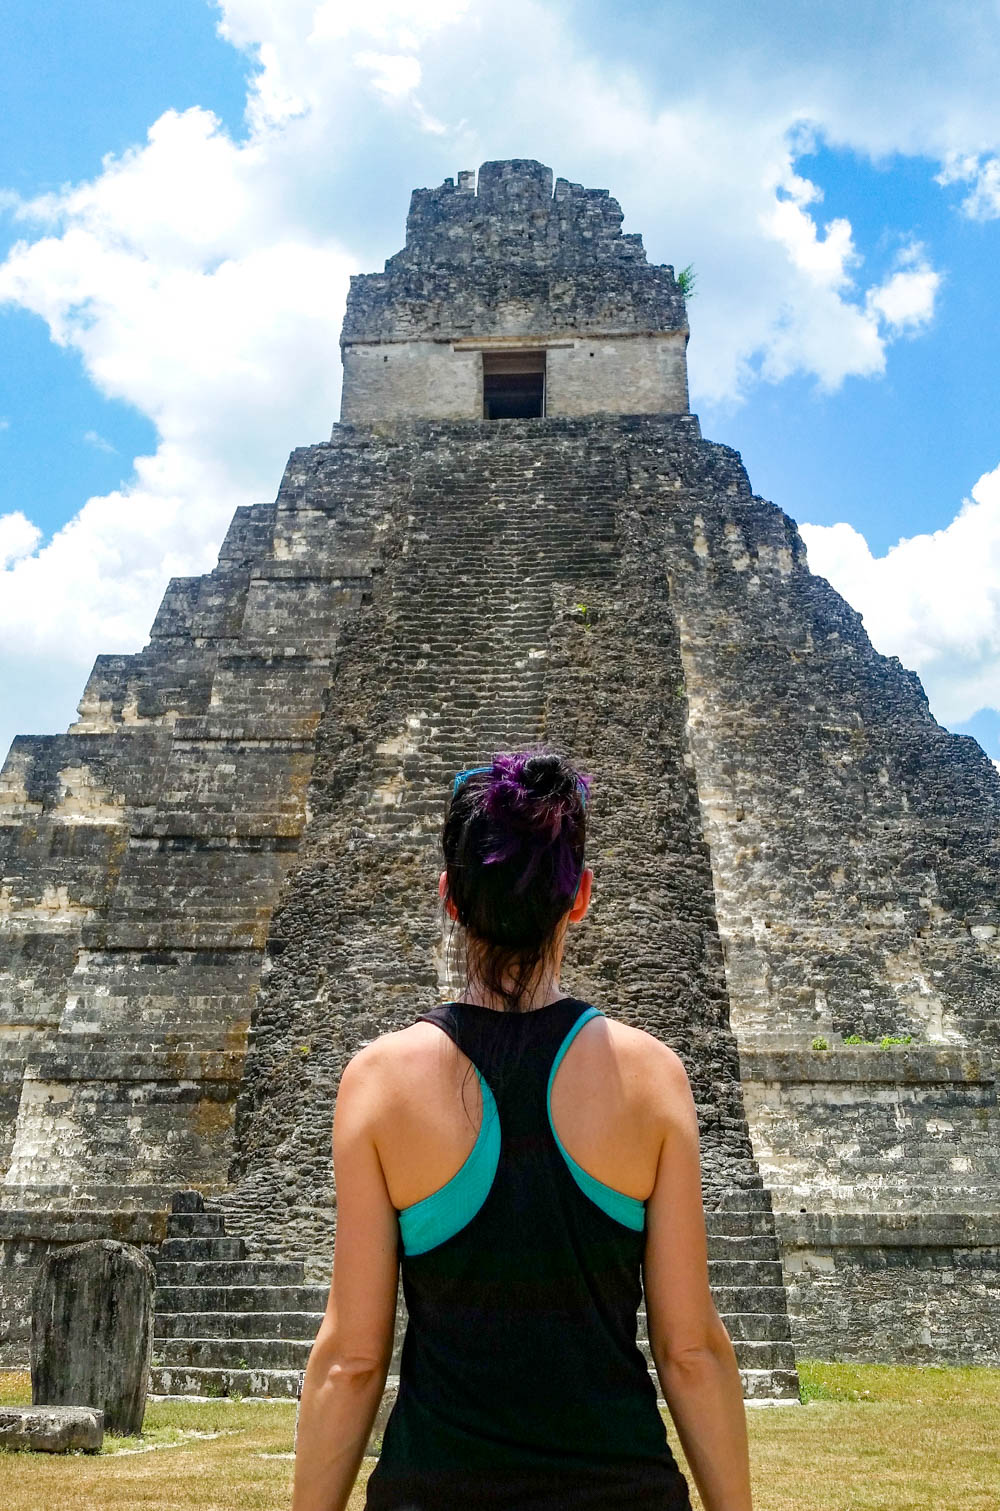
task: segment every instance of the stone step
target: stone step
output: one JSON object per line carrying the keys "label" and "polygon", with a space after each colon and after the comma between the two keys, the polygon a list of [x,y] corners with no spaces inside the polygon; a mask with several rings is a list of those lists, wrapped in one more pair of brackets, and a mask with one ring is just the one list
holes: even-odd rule
{"label": "stone step", "polygon": [[205,1211],[205,1202],[202,1193],[195,1189],[186,1189],[175,1192],[172,1197],[170,1206],[171,1214],[197,1214]]}
{"label": "stone step", "polygon": [[168,1219],[167,1233],[169,1238],[192,1237],[224,1237],[224,1215],[216,1212],[176,1212],[171,1213]]}
{"label": "stone step", "polygon": [[754,1311],[769,1312],[779,1315],[786,1313],[786,1296],[784,1284],[770,1285],[734,1285],[712,1286],[712,1293],[718,1313],[724,1318],[731,1313]]}
{"label": "stone step", "polygon": [[153,1357],[162,1367],[193,1366],[201,1368],[227,1368],[304,1369],[315,1338],[315,1330],[312,1335],[301,1339],[269,1338],[154,1338]]}
{"label": "stone step", "polygon": [[238,1395],[256,1399],[297,1399],[300,1391],[301,1371],[297,1369],[219,1368],[171,1365],[151,1367],[149,1379],[149,1391],[151,1396],[202,1396],[217,1397]]}
{"label": "stone step", "polygon": [[724,1193],[712,1207],[713,1212],[729,1211],[772,1210],[771,1193],[770,1189],[762,1187],[749,1187]]}
{"label": "stone step", "polygon": [[[460,728],[466,722],[494,727],[515,721],[519,716],[533,717],[539,700],[538,695],[530,697],[504,698],[502,709],[490,708],[487,712],[481,699],[471,702],[450,701],[440,704],[440,718],[435,717],[432,721],[439,730],[446,732],[448,728]],[[495,695],[489,694],[492,702]]]}
{"label": "stone step", "polygon": [[[393,639],[387,653],[387,661],[398,669],[408,670],[414,678],[423,676],[424,682],[433,687],[437,698],[446,704],[475,686],[501,692],[517,691],[519,684],[515,676],[512,655],[516,650],[510,639],[510,632],[515,628],[522,642],[533,639],[532,649],[546,649],[553,622],[551,606],[547,603],[537,611],[513,615],[497,607],[494,599],[495,616],[488,635],[477,627],[457,646],[455,632],[445,636],[426,632],[426,618],[399,613],[392,620]],[[460,692],[450,684],[433,683],[424,667],[412,665],[425,658],[440,662],[450,659],[468,669]],[[473,627],[481,625],[483,602],[481,597],[472,603],[470,595],[467,620]],[[504,652],[504,660],[484,666],[481,660],[483,653]],[[442,603],[454,620],[458,608],[453,594],[449,593]],[[535,670],[530,661],[524,670],[532,674]]]}
{"label": "stone step", "polygon": [[745,1210],[732,1211],[724,1210],[705,1212],[706,1231],[713,1236],[763,1235],[773,1233],[773,1218],[770,1210],[751,1211]]}
{"label": "stone step", "polygon": [[169,1182],[138,1186],[103,1184],[90,1184],[82,1191],[78,1185],[55,1183],[5,1186],[0,1189],[0,1209],[37,1209],[122,1212],[162,1212],[169,1204],[169,1194],[173,1187]]}
{"label": "stone step", "polygon": [[[460,690],[449,683],[437,684],[437,700],[448,706],[460,696],[469,696],[476,688],[503,693],[519,690],[515,670],[536,676],[542,669],[530,660],[522,667],[517,665],[518,655],[528,649],[541,650],[547,648],[553,624],[552,608],[547,604],[539,611],[512,613],[494,598],[490,604],[491,619],[488,634],[482,631],[483,602],[470,606],[467,614],[462,614],[462,606],[449,594],[446,609],[453,623],[463,622],[470,632],[457,649],[455,633],[450,637],[428,637],[424,628],[425,620],[400,614],[392,624],[392,641],[387,653],[387,662],[403,672],[411,670],[418,674],[427,668],[413,665],[427,657],[431,663],[443,663],[449,658],[468,669]],[[492,663],[483,663],[484,656],[493,656]],[[424,606],[438,612],[437,606]],[[487,675],[491,666],[495,676]]]}
{"label": "stone step", "polygon": [[767,1259],[709,1259],[709,1278],[712,1289],[723,1286],[770,1285],[783,1285],[783,1273],[780,1261]]}
{"label": "stone step", "polygon": [[[435,664],[431,651],[422,650],[412,652],[415,657],[432,663],[433,671],[429,673],[409,671],[407,681],[413,684],[411,692],[412,702],[418,704],[423,721],[422,728],[426,731],[428,722],[437,727],[440,716],[453,715],[463,709],[475,713],[476,707],[456,703],[442,694],[440,680],[453,660],[442,654],[439,665]],[[547,642],[543,639],[540,644],[526,644],[523,655],[526,665],[519,670],[517,684],[506,688],[499,688],[495,681],[483,682],[477,707],[496,706],[502,697],[506,709],[506,699],[524,695],[527,688],[537,697],[544,689],[544,681],[541,673],[546,657],[540,655],[529,657],[529,651],[545,651]],[[496,647],[486,647],[480,654],[496,658]]]}
{"label": "stone step", "polygon": [[770,1232],[751,1235],[708,1234],[708,1254],[710,1262],[716,1260],[778,1260],[780,1256],[778,1244],[772,1228]]}
{"label": "stone step", "polygon": [[268,1260],[252,1258],[240,1258],[233,1260],[165,1260],[158,1256],[156,1262],[156,1274],[159,1297],[159,1287],[209,1287],[226,1289],[240,1287],[302,1286],[304,1277],[304,1263],[301,1259],[283,1260]]}
{"label": "stone step", "polygon": [[158,1306],[154,1320],[154,1336],[158,1339],[176,1339],[199,1340],[225,1339],[231,1341],[242,1339],[252,1340],[255,1347],[260,1340],[289,1339],[300,1341],[305,1338],[314,1340],[324,1315],[322,1311],[277,1310],[273,1311],[230,1311],[216,1310],[193,1312],[160,1310]]}
{"label": "stone step", "polygon": [[[769,1311],[727,1314],[724,1320],[727,1331],[739,1355],[740,1347],[746,1344],[768,1343],[785,1345],[791,1341],[787,1314]],[[407,1323],[406,1310],[400,1306],[395,1320],[393,1354],[397,1355],[404,1339]],[[641,1348],[648,1350],[648,1335],[645,1314],[640,1312],[637,1318],[636,1339]]]}
{"label": "stone step", "polygon": [[[786,1342],[790,1336],[789,1318],[784,1310],[774,1311],[765,1306],[742,1312],[729,1311],[723,1316],[720,1311],[720,1316],[734,1345],[738,1338],[747,1342]],[[644,1311],[640,1311],[637,1320],[637,1337],[648,1339],[647,1319]]]}
{"label": "stone step", "polygon": [[285,1284],[177,1285],[158,1283],[156,1293],[156,1315],[176,1313],[198,1313],[219,1314],[296,1312],[322,1314],[326,1308],[329,1292],[328,1286]]}
{"label": "stone step", "polygon": [[723,1320],[727,1331],[735,1347],[738,1340],[748,1342],[759,1342],[763,1341],[784,1342],[789,1339],[789,1319],[785,1313],[763,1312],[729,1312]]}
{"label": "stone step", "polygon": [[[188,1396],[217,1397],[238,1395],[258,1399],[297,1399],[301,1391],[302,1371],[295,1369],[242,1368],[174,1365],[153,1367],[150,1372],[149,1389],[152,1396]],[[800,1398],[798,1376],[794,1368],[762,1368],[741,1366],[739,1371],[745,1400],[798,1402]],[[390,1375],[387,1379],[385,1392],[376,1427],[383,1425],[398,1392],[398,1376]],[[651,1368],[649,1372],[661,1405],[664,1405],[656,1372]]]}
{"label": "stone step", "polygon": [[[743,1369],[795,1369],[795,1348],[790,1339],[745,1340],[733,1338],[732,1341],[738,1364]],[[648,1342],[644,1337],[638,1340],[640,1349],[651,1365],[653,1361]]]}
{"label": "stone step", "polygon": [[168,1237],[161,1245],[157,1256],[158,1262],[165,1260],[178,1262],[207,1261],[232,1261],[247,1258],[245,1240],[238,1237],[215,1236],[211,1237]]}

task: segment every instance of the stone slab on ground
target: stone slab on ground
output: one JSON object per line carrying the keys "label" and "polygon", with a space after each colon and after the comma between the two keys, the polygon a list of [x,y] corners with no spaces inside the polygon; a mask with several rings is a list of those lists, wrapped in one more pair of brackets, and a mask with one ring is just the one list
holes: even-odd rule
{"label": "stone slab on ground", "polygon": [[78,1450],[97,1452],[102,1446],[104,1431],[104,1414],[100,1408],[73,1406],[0,1406],[0,1447],[9,1450],[22,1450],[52,1452],[67,1452]]}

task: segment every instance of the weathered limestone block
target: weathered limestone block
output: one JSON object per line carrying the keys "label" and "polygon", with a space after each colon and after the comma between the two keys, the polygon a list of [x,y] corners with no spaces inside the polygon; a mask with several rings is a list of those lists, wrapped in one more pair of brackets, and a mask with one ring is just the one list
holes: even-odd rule
{"label": "weathered limestone block", "polygon": [[825,1051],[743,1049],[741,1055],[744,1097],[758,1159],[778,1211],[872,1209],[877,1212],[937,1210],[944,1190],[950,1212],[979,1213],[993,1205],[1000,1175],[1000,1116],[991,1057],[980,1051],[948,1045],[879,1047],[848,1045]]}
{"label": "weathered limestone block", "polygon": [[154,1266],[139,1250],[106,1238],[68,1247],[47,1259],[38,1276],[32,1300],[31,1371],[34,1404],[96,1406],[103,1411],[106,1430],[129,1435],[140,1433],[144,1414],[153,1335]]}
{"label": "weathered limestone block", "polygon": [[996,872],[1000,849],[1000,784],[995,767],[974,739],[951,735],[934,721],[918,677],[873,649],[859,616],[809,566],[794,521],[752,494],[736,453],[705,445],[684,472],[685,498],[672,514],[668,548],[672,599],[678,622],[689,716],[689,734],[712,865],[734,1022],[741,1048],[807,1044],[813,1035],[870,1039],[909,1034],[925,1043],[997,1045],[1000,1034]]}
{"label": "weathered limestone block", "polygon": [[922,1212],[828,1212],[780,1213],[776,1216],[793,1337],[797,1355],[837,1361],[995,1366],[1000,1355],[1000,1220],[984,1201],[980,1213],[951,1214],[933,1211],[930,1201]]}
{"label": "weathered limestone block", "polygon": [[61,1406],[0,1407],[0,1448],[17,1451],[26,1450],[51,1452],[98,1451],[102,1445],[104,1429],[102,1410],[93,1408]]}

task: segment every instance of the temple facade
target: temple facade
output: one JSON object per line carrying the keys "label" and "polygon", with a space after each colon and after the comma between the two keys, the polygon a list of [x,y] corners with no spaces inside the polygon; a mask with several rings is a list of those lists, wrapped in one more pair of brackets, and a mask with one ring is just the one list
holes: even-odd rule
{"label": "temple facade", "polygon": [[615,200],[518,159],[413,194],[404,250],[351,285],[342,339],[344,407],[329,441],[292,452],[275,501],[238,510],[213,573],[171,582],[143,651],[99,658],[67,734],[16,739],[0,776],[0,1361],[25,1358],[29,1282],[45,1249],[83,1236],[116,1235],[147,1247],[159,1264],[157,1390],[293,1392],[323,1308],[336,1221],[329,1134],[339,1072],[359,1046],[448,993],[437,885],[441,817],[455,771],[505,749],[545,740],[590,772],[595,905],[567,955],[563,986],[666,1040],[685,1060],[698,1106],[713,1291],[737,1349],[747,1398],[797,1399],[796,1357],[1000,1364],[1000,1128],[994,1075],[1000,1039],[1000,938],[996,888],[1000,776],[978,745],[937,725],[917,677],[873,650],[859,617],[809,566],[794,520],[754,494],[737,452],[704,439],[687,403],[685,300],[671,268],[651,265]]}

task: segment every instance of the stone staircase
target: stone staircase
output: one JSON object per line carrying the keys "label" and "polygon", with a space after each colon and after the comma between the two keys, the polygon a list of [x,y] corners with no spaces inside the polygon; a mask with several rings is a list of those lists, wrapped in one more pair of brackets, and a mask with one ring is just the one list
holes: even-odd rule
{"label": "stone staircase", "polygon": [[[643,550],[622,527],[617,503],[631,486],[615,447],[602,434],[533,422],[504,421],[440,436],[425,448],[410,473],[405,530],[390,544],[369,612],[373,621],[339,669],[336,692],[350,724],[367,731],[372,746],[361,764],[353,745],[347,754],[350,776],[331,820],[324,805],[323,782],[345,757],[320,751],[314,854],[303,853],[301,904],[292,885],[277,932],[281,964],[266,986],[247,1066],[248,1084],[275,1085],[293,1044],[309,1044],[309,1074],[326,1098],[342,1067],[342,1046],[327,1041],[325,1023],[302,1006],[316,962],[285,950],[285,931],[302,907],[308,931],[327,926],[331,943],[322,968],[336,974],[337,1012],[358,1011],[364,1038],[403,1024],[435,950],[436,987],[448,995],[447,957],[430,933],[438,924],[418,898],[411,918],[398,896],[400,873],[422,884],[436,875],[443,798],[456,771],[562,730],[600,784],[605,765],[625,832],[608,815],[595,846],[615,855],[602,880],[603,907],[617,921],[614,940],[591,934],[590,958],[577,946],[578,981],[625,1005],[641,954],[641,1005],[630,1009],[637,1023],[665,960],[674,960],[676,932],[645,917],[632,949],[627,946],[630,858],[642,865],[661,914],[690,919],[700,896],[693,872],[659,862],[634,835],[670,816],[671,843],[681,844],[689,814],[669,759],[656,791],[631,769],[633,734],[623,761],[621,720],[600,680],[642,681],[646,663],[629,658],[640,626],[621,592],[623,553]],[[712,1284],[737,1349],[748,1400],[798,1400],[798,1385],[769,1196],[756,1179],[727,1180],[706,1153],[706,1199],[715,1208],[720,1185],[731,1206],[708,1214]],[[296,1114],[297,1169],[286,1169],[277,1148],[259,1180],[218,1198],[233,1230],[245,1232],[257,1254],[305,1253],[309,1281],[326,1279],[315,1256],[327,1253],[333,1234],[313,1221],[328,1210],[328,1107],[325,1102]],[[256,1371],[303,1368],[326,1296],[318,1286],[308,1333],[300,1299],[287,1301],[295,1321],[275,1316],[286,1304],[269,1284],[265,1312],[240,1319],[237,1345],[227,1350],[195,1337],[198,1317],[174,1320],[169,1362],[193,1380],[196,1367]],[[653,719],[673,719],[654,736],[659,761],[668,741],[681,771],[680,667],[642,693]],[[378,902],[340,894],[329,876],[362,869]],[[594,680],[593,657],[602,662],[613,640],[608,627],[627,624],[626,650]],[[709,969],[694,952],[684,977],[698,976],[710,994]],[[599,703],[592,730],[573,724],[587,700]],[[617,950],[630,957],[627,969],[606,978],[605,966]],[[397,959],[386,960],[392,924],[402,935]],[[664,627],[658,617],[650,644],[660,654]],[[318,457],[311,492],[320,494],[324,462]],[[199,1298],[169,1297],[180,1314]],[[383,886],[393,892],[391,920],[382,904]],[[257,1358],[251,1338],[274,1338]],[[401,1306],[394,1368],[404,1324]]]}
{"label": "stone staircase", "polygon": [[300,1259],[271,1260],[248,1257],[245,1239],[226,1236],[223,1214],[206,1210],[200,1192],[186,1191],[174,1195],[166,1238],[155,1259],[157,1282],[150,1392],[160,1396],[233,1396],[297,1398],[305,1365],[326,1305],[327,1287],[304,1284],[304,1262]]}
{"label": "stone staircase", "polygon": [[496,749],[521,747],[542,737],[545,723],[546,662],[559,587],[568,578],[593,585],[608,577],[615,549],[613,501],[620,487],[613,455],[607,447],[590,446],[585,521],[573,515],[575,484],[564,456],[546,456],[512,427],[503,448],[488,439],[469,451],[459,475],[450,462],[426,462],[414,484],[411,508],[433,524],[433,533],[414,532],[407,562],[396,576],[385,656],[411,701],[408,736],[377,752],[372,806],[389,841],[400,830],[423,835],[436,845],[442,794],[455,770],[489,758]]}
{"label": "stone staircase", "polygon": [[[720,1208],[706,1212],[710,1283],[716,1307],[731,1337],[740,1369],[745,1401],[793,1404],[799,1402],[799,1384],[787,1310],[779,1243],[775,1231],[770,1192],[766,1189],[735,1191]],[[640,1341],[648,1355],[648,1347],[643,1330]],[[640,1327],[645,1328],[645,1313],[640,1313]]]}
{"label": "stone staircase", "polygon": [[[156,1259],[157,1284],[151,1394],[171,1396],[242,1396],[258,1398],[297,1398],[303,1373],[326,1306],[328,1287],[303,1283],[304,1261],[249,1258],[244,1239],[225,1236],[223,1214],[205,1210],[201,1194],[188,1191],[174,1195],[166,1238]],[[769,1195],[759,1190],[733,1197],[739,1205],[707,1213],[710,1280],[717,1307],[733,1340],[747,1401],[795,1403],[800,1397]],[[378,1423],[383,1423],[397,1393],[399,1357],[407,1317],[400,1297],[393,1359]],[[655,1379],[643,1311],[639,1312],[638,1339]]]}

